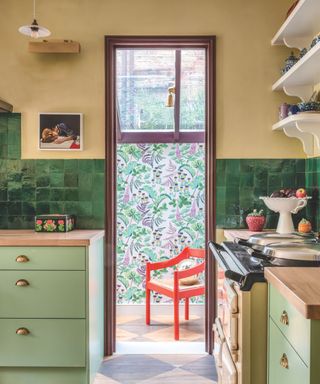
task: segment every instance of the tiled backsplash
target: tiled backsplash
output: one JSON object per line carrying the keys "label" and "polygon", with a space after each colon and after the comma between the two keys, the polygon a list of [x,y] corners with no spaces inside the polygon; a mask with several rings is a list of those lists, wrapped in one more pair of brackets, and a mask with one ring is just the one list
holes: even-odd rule
{"label": "tiled backsplash", "polygon": [[77,216],[77,228],[103,228],[104,224],[104,160],[20,160],[20,114],[1,114],[0,119],[0,229],[12,228],[17,229],[34,227],[34,214],[61,213],[73,213]]}
{"label": "tiled backsplash", "polygon": [[306,184],[307,190],[309,195],[312,195],[313,199],[308,202],[307,211],[307,217],[312,220],[312,225],[315,230],[320,230],[320,213],[319,209],[320,205],[319,187],[320,179],[320,158],[312,158],[306,160],[305,174]]}
{"label": "tiled backsplash", "polygon": [[[0,228],[33,228],[33,218],[35,214],[48,213],[75,213],[78,219],[78,228],[103,228],[104,222],[104,161],[95,159],[89,160],[21,160],[20,139],[20,114],[0,114]],[[308,203],[307,213],[305,209],[298,215],[293,215],[296,223],[303,215],[312,220],[314,230],[319,230],[320,220],[318,188],[320,180],[320,159],[223,159],[217,160],[217,227],[222,228],[245,227],[244,218],[246,213],[253,208],[265,208],[259,196],[270,194],[275,190],[284,187],[297,187],[306,186],[309,194],[313,195],[314,199]],[[267,227],[272,228],[276,227],[277,215],[267,212]]]}
{"label": "tiled backsplash", "polygon": [[[263,202],[259,200],[259,196],[265,196],[282,187],[286,188],[296,188],[305,186],[305,159],[225,159],[217,161],[217,226],[220,228],[233,228],[246,227],[245,222],[245,215],[254,208],[263,209],[267,214],[266,228],[275,228],[278,215],[267,210]],[[306,213],[304,209],[298,215],[294,215],[294,221],[297,222]]]}

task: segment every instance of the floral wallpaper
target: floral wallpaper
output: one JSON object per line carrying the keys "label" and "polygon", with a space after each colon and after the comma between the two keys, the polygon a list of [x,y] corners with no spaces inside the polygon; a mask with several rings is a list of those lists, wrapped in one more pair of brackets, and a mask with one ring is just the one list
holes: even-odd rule
{"label": "floral wallpaper", "polygon": [[[145,265],[147,261],[155,261],[164,260],[176,255],[186,246],[197,248],[205,247],[204,212],[204,185],[205,177],[204,148],[203,144],[119,144],[117,155],[118,168],[117,209],[117,290],[118,304],[144,303],[145,291]],[[154,292],[153,301],[159,303],[171,300]],[[193,301],[202,302],[203,297],[193,298]],[[152,276],[159,276],[162,272],[158,271]]]}

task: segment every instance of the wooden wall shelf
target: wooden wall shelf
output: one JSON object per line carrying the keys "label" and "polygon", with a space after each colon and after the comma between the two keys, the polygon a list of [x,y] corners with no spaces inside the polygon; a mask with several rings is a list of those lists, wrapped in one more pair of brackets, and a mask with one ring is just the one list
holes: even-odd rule
{"label": "wooden wall shelf", "polygon": [[43,40],[41,41],[30,41],[29,44],[29,52],[34,53],[79,53],[80,51],[80,43],[70,40]]}

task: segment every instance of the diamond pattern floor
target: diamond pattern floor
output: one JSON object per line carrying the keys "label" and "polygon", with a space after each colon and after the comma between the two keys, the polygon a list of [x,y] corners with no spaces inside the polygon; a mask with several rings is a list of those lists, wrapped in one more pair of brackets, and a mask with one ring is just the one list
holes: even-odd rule
{"label": "diamond pattern floor", "polygon": [[[117,317],[117,341],[144,341],[153,342],[174,341],[173,316],[171,315],[157,315],[153,317],[150,326],[146,325],[144,317],[134,316],[126,316],[122,315]],[[180,341],[195,341],[199,342],[204,341],[204,319],[195,315],[190,315],[190,319],[187,321],[182,318],[180,321]]]}
{"label": "diamond pattern floor", "polygon": [[93,384],[134,384],[138,383],[145,384],[179,384],[216,384],[217,380],[217,376],[213,357],[209,355],[115,355],[115,356],[105,359],[101,366],[100,371]]}

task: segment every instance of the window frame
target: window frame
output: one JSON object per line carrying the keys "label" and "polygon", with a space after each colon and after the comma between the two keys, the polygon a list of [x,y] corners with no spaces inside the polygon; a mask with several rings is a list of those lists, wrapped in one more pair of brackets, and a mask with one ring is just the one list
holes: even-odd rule
{"label": "window frame", "polygon": [[[120,38],[115,37],[113,42],[114,56],[114,68],[116,72],[116,53],[117,49],[160,49],[167,48],[176,50],[175,75],[175,83],[176,91],[175,96],[174,119],[175,127],[174,131],[164,132],[166,131],[148,131],[144,130],[128,131],[121,131],[117,106],[114,106],[115,110],[116,121],[117,143],[129,143],[135,144],[142,143],[204,143],[205,139],[205,134],[207,123],[207,117],[208,113],[207,109],[208,81],[208,47],[207,40],[200,41],[202,39],[192,41],[188,40],[179,39],[175,42],[160,38],[143,39],[134,37]],[[181,86],[181,49],[201,49],[205,50],[206,59],[205,68],[205,129],[201,131],[180,131],[180,92]],[[116,76],[114,82],[114,88],[116,91]]]}

